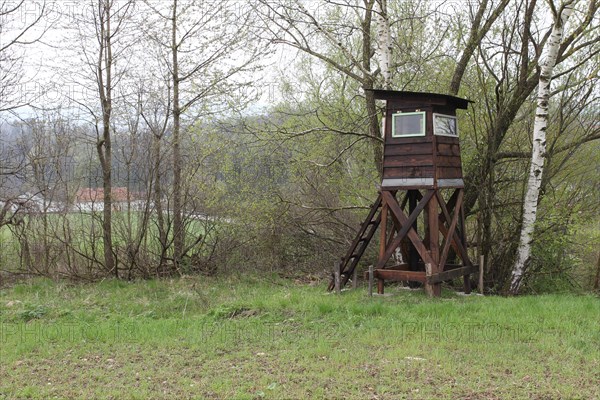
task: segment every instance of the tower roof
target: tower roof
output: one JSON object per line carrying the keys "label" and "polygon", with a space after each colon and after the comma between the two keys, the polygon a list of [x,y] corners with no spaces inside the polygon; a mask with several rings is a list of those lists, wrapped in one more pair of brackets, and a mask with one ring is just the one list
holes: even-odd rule
{"label": "tower roof", "polygon": [[391,100],[400,103],[406,102],[409,103],[421,103],[425,105],[433,104],[431,105],[449,106],[461,109],[467,109],[468,103],[473,103],[473,101],[449,95],[423,92],[398,91],[392,90],[369,89],[365,90],[373,92],[376,99],[385,100]]}

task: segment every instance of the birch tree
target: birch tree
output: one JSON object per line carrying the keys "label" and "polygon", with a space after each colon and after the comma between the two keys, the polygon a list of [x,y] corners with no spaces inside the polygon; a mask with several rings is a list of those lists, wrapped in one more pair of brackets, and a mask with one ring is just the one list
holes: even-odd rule
{"label": "birch tree", "polygon": [[382,78],[382,88],[388,90],[392,89],[392,78],[391,74],[392,58],[392,42],[389,17],[388,13],[387,0],[378,0],[378,19],[377,23],[378,31],[378,38],[377,42],[379,50],[379,62]]}
{"label": "birch tree", "polygon": [[546,155],[546,132],[548,124],[548,111],[551,94],[551,83],[553,71],[559,55],[559,51],[563,38],[564,29],[573,11],[573,4],[576,0],[570,0],[562,4],[559,9],[555,8],[554,4],[550,2],[554,22],[547,46],[546,55],[540,66],[540,71],[537,95],[537,107],[535,113],[535,119],[533,131],[533,143],[527,187],[523,207],[522,226],[516,260],[512,270],[510,289],[510,294],[518,294],[520,289],[522,280],[531,256],[531,246],[536,220],[538,205]]}
{"label": "birch tree", "polygon": [[[552,30],[552,22],[543,17],[549,12],[546,3],[533,0],[509,2],[490,29],[477,44],[472,60],[462,74],[461,96],[476,100],[462,125],[464,134],[461,139],[463,151],[469,147],[475,148],[472,160],[463,164],[465,179],[465,210],[467,215],[476,214],[480,233],[479,250],[487,258],[486,280],[490,287],[499,291],[508,291],[520,227],[518,225],[522,202],[514,198],[523,198],[522,189],[524,172],[523,161],[531,158],[531,149],[522,147],[528,142],[522,132],[531,132],[534,112],[532,99],[539,82],[541,60]],[[571,28],[560,44],[556,61],[554,78],[574,76],[570,83],[557,85],[555,93],[563,91],[571,92],[575,81],[581,80],[587,86],[593,85],[584,71],[598,53],[600,40],[597,21],[598,0],[574,3],[576,10],[571,17]],[[577,140],[568,146],[577,146],[583,141]],[[550,181],[542,180],[542,189]],[[469,33],[468,38],[481,36]],[[559,146],[549,151],[559,151]],[[588,136],[585,140],[593,140]]]}

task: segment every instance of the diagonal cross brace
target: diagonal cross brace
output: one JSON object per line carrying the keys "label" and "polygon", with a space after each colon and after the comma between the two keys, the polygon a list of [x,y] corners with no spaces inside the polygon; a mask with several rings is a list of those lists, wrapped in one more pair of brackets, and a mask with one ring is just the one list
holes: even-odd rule
{"label": "diagonal cross brace", "polygon": [[[449,250],[452,243],[454,239],[454,235],[458,221],[462,204],[464,194],[462,190],[459,190],[455,206],[453,211],[454,213],[448,227],[448,232],[445,238],[440,258],[440,269],[443,270],[447,259]],[[449,216],[449,212],[443,198],[439,192],[436,192],[436,196],[443,213],[446,218]],[[458,243],[454,245],[458,248]]]}
{"label": "diagonal cross brace", "polygon": [[[446,222],[450,222],[450,226],[445,236],[444,248],[442,253],[443,257],[440,264],[443,268],[446,260],[448,251],[447,247],[452,243],[463,261],[464,265],[471,266],[472,264],[469,258],[463,242],[458,235],[456,228],[456,226],[462,205],[463,195],[463,191],[458,189],[454,207],[454,214],[452,218],[445,203],[439,192],[438,195],[439,204]],[[451,200],[447,203],[450,204]],[[455,198],[453,194],[452,198]]]}
{"label": "diagonal cross brace", "polygon": [[435,193],[434,189],[429,191],[425,194],[408,218],[406,216],[394,196],[388,191],[382,191],[382,198],[384,202],[388,207],[391,213],[392,218],[398,230],[398,234],[392,242],[387,248],[383,256],[378,262],[377,268],[383,268],[401,242],[404,237],[408,236],[414,246],[425,263],[434,264],[432,258],[421,239],[415,231],[412,225],[416,220],[418,216],[423,210]]}

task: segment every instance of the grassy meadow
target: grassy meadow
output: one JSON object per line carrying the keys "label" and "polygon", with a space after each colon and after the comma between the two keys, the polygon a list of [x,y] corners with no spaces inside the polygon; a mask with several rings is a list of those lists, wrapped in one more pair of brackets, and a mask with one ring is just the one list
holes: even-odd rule
{"label": "grassy meadow", "polygon": [[0,289],[0,398],[77,398],[127,399],[242,398],[458,399],[600,399],[600,299],[591,295],[549,295],[513,298],[460,296],[446,290],[441,299],[429,299],[421,292],[389,287],[389,295],[369,298],[364,289],[344,291],[341,296],[325,293],[325,283],[298,282],[269,275],[241,277],[186,277],[170,280],[128,282],[111,280],[89,285],[37,280]]}

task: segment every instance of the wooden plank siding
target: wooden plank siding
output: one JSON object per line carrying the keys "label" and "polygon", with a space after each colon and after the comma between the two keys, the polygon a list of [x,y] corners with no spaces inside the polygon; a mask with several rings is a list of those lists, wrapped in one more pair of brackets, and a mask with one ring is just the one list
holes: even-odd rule
{"label": "wooden plank siding", "polygon": [[[434,180],[441,179],[462,179],[462,174],[459,138],[448,136],[434,135],[433,128],[433,112],[452,116],[456,115],[456,105],[466,108],[466,103],[462,104],[459,100],[446,96],[432,95],[424,93],[418,93],[410,96],[398,98],[392,96],[387,99],[384,142],[383,179],[392,179],[429,178]],[[392,119],[394,114],[398,112],[419,112],[425,112],[425,136],[392,137]],[[388,92],[380,92],[384,99]],[[458,100],[460,104],[454,104]]]}
{"label": "wooden plank siding", "polygon": [[386,156],[384,160],[384,166],[395,167],[401,167],[424,166],[433,166],[433,157],[432,153],[428,154],[416,154],[408,153],[404,155]]}
{"label": "wooden plank siding", "polygon": [[405,167],[397,168],[387,167],[389,168],[384,167],[383,176],[384,179],[391,179],[414,178],[433,178],[434,174],[434,166],[420,167]]}
{"label": "wooden plank siding", "polygon": [[383,172],[383,178],[419,178],[424,177],[442,179],[449,179],[462,178],[461,157],[454,154],[460,151],[458,144],[449,145],[444,143],[443,151],[438,151],[434,153],[432,147],[433,143],[417,144],[403,144],[387,145],[384,153]]}
{"label": "wooden plank siding", "polygon": [[[401,142],[401,140],[396,139],[397,143],[387,142],[384,149],[384,153],[385,157],[390,156],[412,154],[420,155],[423,154],[432,154],[432,145],[431,140],[421,142],[417,143],[413,142]],[[455,155],[449,151],[448,152],[449,154],[444,153],[444,155]],[[407,140],[408,138],[403,140]]]}
{"label": "wooden plank siding", "polygon": [[441,156],[453,156],[460,157],[460,147],[458,143],[441,143],[438,139],[437,148],[437,154]]}

